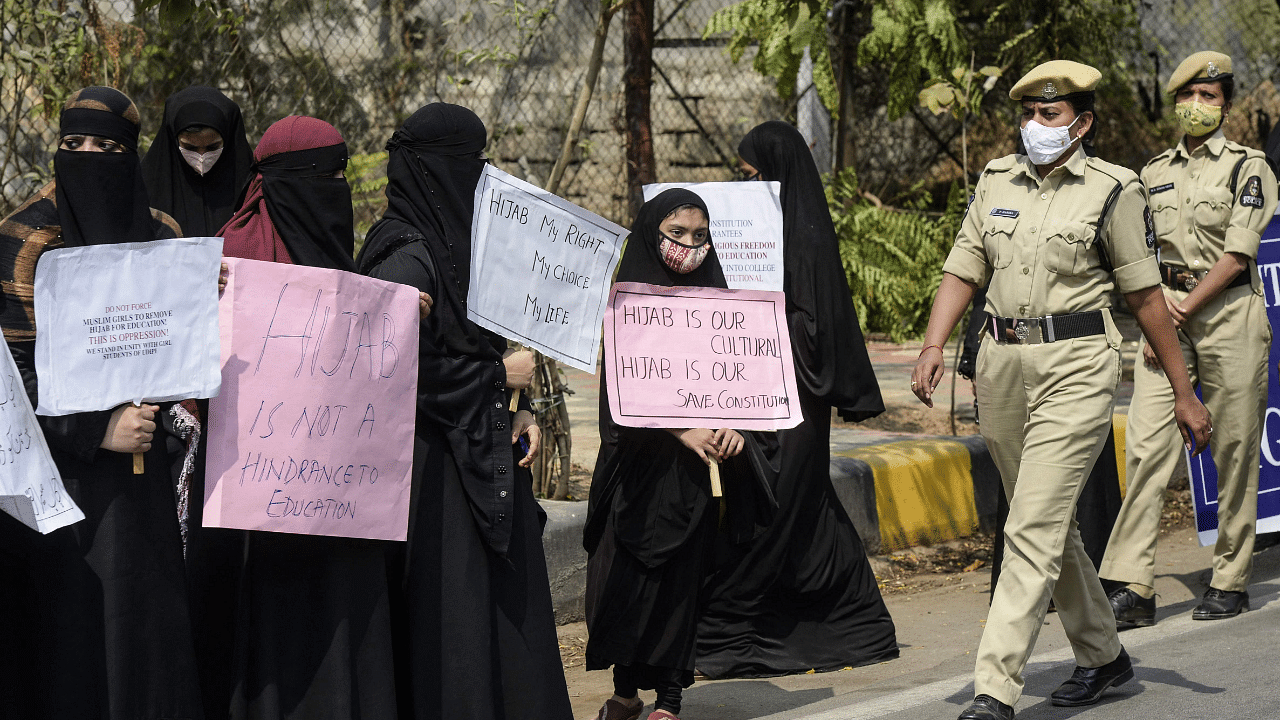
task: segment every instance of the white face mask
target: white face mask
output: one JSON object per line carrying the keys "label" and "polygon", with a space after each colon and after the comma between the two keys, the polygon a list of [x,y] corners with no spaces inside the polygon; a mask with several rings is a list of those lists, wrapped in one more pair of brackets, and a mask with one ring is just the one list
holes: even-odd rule
{"label": "white face mask", "polygon": [[201,176],[205,175],[216,163],[223,151],[223,148],[209,151],[203,154],[180,147],[180,152],[185,161]]}
{"label": "white face mask", "polygon": [[1021,135],[1028,157],[1034,165],[1045,165],[1054,162],[1066,152],[1074,143],[1076,139],[1072,135],[1070,130],[1080,119],[1079,115],[1070,125],[1063,127],[1048,127],[1033,120],[1029,121],[1026,126],[1021,129]]}

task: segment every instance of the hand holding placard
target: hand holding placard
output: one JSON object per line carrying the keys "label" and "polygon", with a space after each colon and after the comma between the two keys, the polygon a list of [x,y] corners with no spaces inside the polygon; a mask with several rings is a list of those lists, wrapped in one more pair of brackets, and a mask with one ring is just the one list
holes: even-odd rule
{"label": "hand holding placard", "polygon": [[802,421],[797,395],[791,347],[785,316],[785,297],[779,292],[653,286],[639,283],[616,283],[612,289],[605,325],[605,342],[610,413],[620,426],[666,428],[710,427],[768,431],[794,427]]}
{"label": "hand holding placard", "polygon": [[40,258],[35,275],[36,367],[40,385],[38,414],[58,415],[114,409],[122,404],[210,397],[218,393],[217,288],[222,246],[222,238],[181,238],[138,243],[85,246],[47,251]]}
{"label": "hand holding placard", "polygon": [[221,301],[223,393],[210,403],[210,426],[204,526],[403,541],[406,536],[415,421],[420,295],[414,288],[335,270],[235,259],[229,260],[231,277]]}
{"label": "hand holding placard", "polygon": [[600,342],[600,324],[608,294],[608,287],[628,232],[623,228],[491,166],[487,165],[476,190],[472,230],[471,280],[466,301],[469,320],[583,371],[594,373]]}

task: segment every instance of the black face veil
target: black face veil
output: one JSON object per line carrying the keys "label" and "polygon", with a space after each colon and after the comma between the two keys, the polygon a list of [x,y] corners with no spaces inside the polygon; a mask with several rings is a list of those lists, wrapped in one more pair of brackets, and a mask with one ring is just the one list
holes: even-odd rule
{"label": "black face veil", "polygon": [[60,136],[91,135],[107,138],[123,145],[127,152],[111,153],[84,151],[56,150],[54,160],[57,205],[61,223],[63,244],[68,247],[152,240],[150,205],[136,148],[139,130],[137,110],[130,99],[115,89],[103,87],[90,87],[79,91],[70,98],[60,116]]}
{"label": "black face veil", "polygon": [[468,320],[465,305],[470,282],[472,212],[474,205],[474,192],[486,163],[480,156],[487,142],[487,132],[480,118],[467,108],[445,103],[432,103],[415,112],[388,141],[388,209],[383,221],[371,229],[358,261],[363,268],[374,264],[395,248],[388,244],[396,239],[385,232],[387,220],[403,222],[421,233],[438,275],[438,289],[433,311],[443,328],[442,341],[455,354],[488,356],[492,351],[476,325]]}

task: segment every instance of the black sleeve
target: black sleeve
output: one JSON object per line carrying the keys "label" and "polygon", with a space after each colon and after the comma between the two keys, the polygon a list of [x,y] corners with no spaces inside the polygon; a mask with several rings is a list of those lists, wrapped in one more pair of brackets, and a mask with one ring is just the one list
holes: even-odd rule
{"label": "black sleeve", "polygon": [[[38,416],[38,421],[51,450],[69,454],[85,462],[92,462],[105,437],[112,411],[99,411],[61,416]],[[35,368],[35,341],[10,342],[10,350],[24,382],[25,389],[33,407],[38,406],[38,383]]]}
{"label": "black sleeve", "polygon": [[436,298],[437,293],[435,273],[430,257],[421,243],[411,243],[394,251],[368,270],[367,276],[411,286]]}

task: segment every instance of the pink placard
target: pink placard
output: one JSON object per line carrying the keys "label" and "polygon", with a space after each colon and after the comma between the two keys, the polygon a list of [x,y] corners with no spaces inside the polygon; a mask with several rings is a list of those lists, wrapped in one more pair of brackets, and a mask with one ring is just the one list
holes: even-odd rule
{"label": "pink placard", "polygon": [[341,271],[229,258],[230,279],[219,304],[222,362],[222,394],[211,399],[204,526],[403,541],[407,532],[418,363],[418,292],[413,288]]}
{"label": "pink placard", "polygon": [[605,322],[605,352],[610,408],[614,421],[623,426],[661,428],[703,427],[769,431],[794,427],[802,422],[785,313],[785,296],[780,292],[655,286],[641,283],[616,283],[611,291]]}

